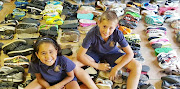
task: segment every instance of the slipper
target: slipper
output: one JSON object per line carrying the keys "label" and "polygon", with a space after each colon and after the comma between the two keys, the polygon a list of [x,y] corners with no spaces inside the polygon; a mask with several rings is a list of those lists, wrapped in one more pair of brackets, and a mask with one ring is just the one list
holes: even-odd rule
{"label": "slipper", "polygon": [[140,86],[140,89],[156,89],[153,85],[149,83],[150,84],[144,84]]}
{"label": "slipper", "polygon": [[165,27],[161,26],[148,26],[146,30],[155,29],[162,30],[166,31],[167,29]]}
{"label": "slipper", "polygon": [[132,30],[124,26],[119,26],[119,30],[122,31],[123,34],[129,34],[133,31]]}
{"label": "slipper", "polygon": [[150,69],[150,67],[146,65],[142,65],[142,72],[148,72]]}
{"label": "slipper", "polygon": [[134,59],[142,63],[144,62],[144,59],[141,55],[140,57],[137,57]]}
{"label": "slipper", "polygon": [[80,19],[79,22],[85,24],[96,24],[96,21],[94,20],[84,19]]}
{"label": "slipper", "polygon": [[62,55],[64,55],[71,56],[73,53],[71,49],[69,48],[64,48],[66,49],[62,49]]}
{"label": "slipper", "polygon": [[162,52],[167,53],[172,50],[174,49],[170,48],[157,48],[156,47],[155,52],[156,57],[158,54]]}
{"label": "slipper", "polygon": [[94,16],[92,13],[84,14],[77,13],[77,18],[80,19],[87,19],[92,20]]}
{"label": "slipper", "polygon": [[144,82],[149,80],[149,75],[147,74],[141,74],[140,76],[140,80],[138,80]]}
{"label": "slipper", "polygon": [[180,70],[176,68],[167,68],[159,72],[164,73],[170,75],[180,75]]}
{"label": "slipper", "polygon": [[174,75],[169,75],[161,77],[161,80],[166,81],[170,83],[180,83],[179,78],[180,80],[180,76]]}
{"label": "slipper", "polygon": [[163,48],[162,45],[164,44],[156,43],[151,45],[152,47],[152,48],[156,49],[157,48]]}

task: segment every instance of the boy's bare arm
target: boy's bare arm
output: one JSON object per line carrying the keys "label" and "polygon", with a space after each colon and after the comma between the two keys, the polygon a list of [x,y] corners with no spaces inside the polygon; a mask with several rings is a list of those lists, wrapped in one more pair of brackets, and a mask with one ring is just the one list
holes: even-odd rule
{"label": "boy's bare arm", "polygon": [[118,64],[114,67],[112,69],[110,73],[110,80],[114,80],[116,75],[117,75],[118,70],[119,70],[127,64],[132,60],[134,55],[132,50],[129,45],[126,47],[122,48],[126,54],[121,58],[123,59],[120,58],[115,61],[116,64]]}
{"label": "boy's bare arm", "polygon": [[[120,62],[116,61],[116,64],[118,64],[114,67],[117,67],[119,71],[119,69],[120,69],[130,62],[133,58],[134,54],[130,46],[128,45],[129,46],[125,47],[122,48],[125,53],[126,53],[123,57]],[[117,60],[118,60],[118,59],[117,58]]]}
{"label": "boy's bare arm", "polygon": [[88,49],[86,49],[81,46],[78,52],[77,57],[78,61],[82,62],[85,66],[86,65],[96,68],[96,69],[105,71],[110,69],[109,64],[105,63],[96,63],[92,57],[90,57],[86,54],[87,50]]}
{"label": "boy's bare arm", "polygon": [[77,60],[84,64],[85,65],[91,66],[95,68],[99,67],[98,66],[98,64],[94,62],[93,63],[93,59],[91,62],[90,58],[89,60],[86,53],[88,49],[86,49],[81,46],[79,49],[78,53],[77,54]]}
{"label": "boy's bare arm", "polygon": [[40,73],[36,73],[35,75],[39,84],[45,88],[49,87],[50,86],[48,82],[45,80],[44,79],[41,75]]}

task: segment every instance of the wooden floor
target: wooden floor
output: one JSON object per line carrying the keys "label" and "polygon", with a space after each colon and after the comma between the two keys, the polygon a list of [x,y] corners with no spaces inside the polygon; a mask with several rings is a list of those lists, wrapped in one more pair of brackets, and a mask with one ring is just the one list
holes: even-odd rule
{"label": "wooden floor", "polygon": [[[147,37],[144,31],[143,31],[145,28],[144,19],[143,19],[138,23],[138,27],[132,31],[134,32],[132,33],[136,33],[140,35],[142,42],[140,43],[141,47],[141,51],[142,55],[145,60],[145,62],[141,64],[144,64],[150,66],[150,72],[149,70],[148,74],[150,78],[149,81],[146,82],[149,83],[153,84],[156,88],[157,89],[161,89],[161,85],[162,81],[161,80],[161,76],[165,76],[166,75],[159,72],[161,69],[158,65],[158,64],[154,51],[153,47],[152,49],[148,42]],[[171,45],[172,43],[172,48],[178,53],[176,54],[180,54],[180,43],[177,43],[175,39],[175,33],[173,33],[173,29],[169,26],[170,25],[166,23],[162,26],[165,26],[167,29],[167,35],[170,40]],[[14,3],[12,2],[10,3],[4,3],[4,4],[3,8],[4,7],[0,12],[0,21],[3,21],[5,16],[6,15],[10,13],[12,13],[12,11],[15,7]],[[76,54],[79,46],[82,42],[82,40],[84,37],[84,35],[81,35],[81,41],[80,39],[79,43],[69,43],[74,46],[73,48],[73,52],[74,52],[73,56],[72,56],[68,58],[74,59],[72,58],[76,58]],[[1,65],[3,65],[3,59],[9,56],[6,55],[2,53],[4,52],[1,51],[1,58],[0,56],[1,61]],[[3,42],[5,44],[11,41],[13,41],[11,40],[0,40],[0,42]],[[63,43],[60,43],[59,40],[60,42],[59,37],[57,41],[63,46]],[[30,58],[30,54],[29,56],[26,57],[29,58]],[[13,40],[18,38],[15,37]]]}

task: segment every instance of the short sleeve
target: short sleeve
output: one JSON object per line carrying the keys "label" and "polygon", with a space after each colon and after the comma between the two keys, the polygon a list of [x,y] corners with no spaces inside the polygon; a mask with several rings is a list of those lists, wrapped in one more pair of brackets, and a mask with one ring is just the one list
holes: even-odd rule
{"label": "short sleeve", "polygon": [[82,47],[86,49],[88,49],[90,46],[92,42],[92,37],[91,32],[88,32],[86,36],[83,40]]}
{"label": "short sleeve", "polygon": [[122,32],[118,30],[115,31],[117,31],[117,35],[115,36],[119,36],[115,38],[118,38],[117,41],[121,47],[125,47],[128,46],[128,43],[125,38]]}
{"label": "short sleeve", "polygon": [[28,73],[40,73],[38,68],[38,64],[37,66],[38,62],[37,64],[35,63],[30,62],[29,68],[28,69]]}
{"label": "short sleeve", "polygon": [[65,66],[66,64],[65,69],[65,71],[68,72],[72,71],[76,66],[74,63],[75,62],[73,62],[69,59],[67,57],[63,57],[64,59],[62,60],[65,60]]}

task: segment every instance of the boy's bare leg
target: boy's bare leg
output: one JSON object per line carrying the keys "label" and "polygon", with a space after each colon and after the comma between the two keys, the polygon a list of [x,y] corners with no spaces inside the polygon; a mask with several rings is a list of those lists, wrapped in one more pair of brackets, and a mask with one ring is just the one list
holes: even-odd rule
{"label": "boy's bare leg", "polygon": [[127,89],[137,89],[139,81],[139,80],[141,73],[142,67],[141,63],[140,63],[134,59],[130,61],[125,67],[131,70],[129,74],[129,76],[127,80]]}

